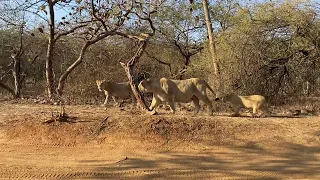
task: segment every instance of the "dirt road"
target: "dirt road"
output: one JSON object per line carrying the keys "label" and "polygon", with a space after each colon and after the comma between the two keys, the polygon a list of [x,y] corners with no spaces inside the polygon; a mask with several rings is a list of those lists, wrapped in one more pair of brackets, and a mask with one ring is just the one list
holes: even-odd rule
{"label": "dirt road", "polygon": [[5,179],[11,178],[26,179],[150,179],[180,179],[247,178],[286,179],[290,178],[301,179],[320,179],[320,117],[288,118],[233,118],[216,114],[212,117],[202,116],[191,117],[188,113],[178,112],[177,116],[164,113],[156,116],[147,116],[128,108],[123,110],[116,108],[103,109],[97,106],[67,106],[66,110],[73,122],[44,124],[59,108],[55,106],[31,104],[14,104],[6,102],[0,102],[0,178]]}

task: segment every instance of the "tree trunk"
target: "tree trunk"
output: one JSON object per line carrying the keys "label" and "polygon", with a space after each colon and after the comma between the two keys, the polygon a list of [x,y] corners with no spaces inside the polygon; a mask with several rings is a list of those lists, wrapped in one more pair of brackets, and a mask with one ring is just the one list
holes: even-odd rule
{"label": "tree trunk", "polygon": [[121,64],[125,70],[127,76],[129,80],[130,85],[137,101],[141,108],[145,110],[150,111],[144,100],[144,99],[138,90],[137,86],[134,81],[133,74],[133,66],[131,65],[128,64],[130,63],[124,64],[123,63]]}
{"label": "tree trunk", "polygon": [[58,87],[57,87],[56,91],[60,96],[62,95],[65,83],[66,80],[69,75],[77,66],[81,64],[84,57],[86,51],[88,47],[105,38],[109,36],[115,35],[115,33],[113,32],[107,32],[99,36],[94,39],[86,41],[82,48],[80,52],[80,54],[78,58],[73,64],[69,66],[65,72],[63,73],[59,79],[58,83]]}
{"label": "tree trunk", "polygon": [[13,60],[14,60],[13,67],[14,86],[14,98],[21,98],[21,88],[22,90],[21,82],[22,84],[21,79],[21,75],[20,77],[21,69],[21,65],[20,58],[18,57],[14,57]]}
{"label": "tree trunk", "polygon": [[[82,58],[82,56],[79,60],[75,61],[77,62],[75,66],[75,67],[71,67],[71,69],[64,73],[62,77],[60,78],[58,87],[57,88],[54,75],[53,62],[53,54],[55,46],[56,41],[59,39],[63,36],[65,36],[73,32],[78,29],[87,26],[84,24],[80,24],[66,31],[58,33],[55,32],[55,19],[54,8],[55,4],[59,2],[60,1],[54,0],[47,0],[50,15],[49,26],[49,38],[46,57],[46,69],[47,93],[50,100],[53,100],[53,95],[62,93],[64,82],[67,77],[72,70],[78,65],[77,63],[81,64]],[[103,37],[96,38],[98,39],[97,41],[107,36],[103,35],[102,36]],[[56,90],[60,90],[58,92],[54,91]]]}
{"label": "tree trunk", "polygon": [[202,0],[203,4],[204,12],[205,16],[205,20],[207,28],[207,30],[209,41],[209,49],[212,59],[213,63],[214,73],[218,80],[219,82],[220,78],[220,73],[217,59],[216,54],[216,48],[213,34],[213,30],[210,16],[208,8],[208,1],[206,0]]}
{"label": "tree trunk", "polygon": [[81,50],[80,54],[78,58],[72,65],[67,68],[67,69],[62,75],[59,79],[57,90],[57,92],[60,96],[62,95],[65,83],[68,76],[77,66],[81,64],[87,48],[92,44],[91,42],[87,41],[83,46]]}
{"label": "tree trunk", "polygon": [[125,70],[129,80],[130,85],[135,96],[141,108],[147,111],[151,111],[150,110],[147,106],[137,87],[134,81],[133,74],[133,68],[136,62],[139,60],[143,53],[145,49],[147,44],[147,40],[143,40],[145,41],[140,41],[141,43],[135,55],[131,58],[129,62],[125,64],[120,62],[120,63]]}
{"label": "tree trunk", "polygon": [[54,90],[54,84],[53,65],[52,61],[53,57],[53,52],[55,44],[55,38],[54,40],[55,30],[54,11],[54,2],[51,1],[53,0],[48,0],[48,5],[50,14],[49,29],[50,27],[49,36],[49,40],[47,49],[46,60],[46,69],[47,93],[49,99],[51,99],[53,98]]}
{"label": "tree trunk", "polygon": [[54,48],[52,47],[54,46],[51,41],[53,40],[49,40],[47,52],[46,59],[46,71],[47,93],[49,99],[52,99],[54,92],[54,81],[53,70],[52,57],[52,53]]}
{"label": "tree trunk", "polygon": [[179,80],[182,80],[183,78],[183,76],[186,70],[189,65],[191,56],[187,55],[188,56],[184,55],[185,59],[185,63],[183,69],[180,71],[181,73],[179,77]]}
{"label": "tree trunk", "polygon": [[0,83],[0,87],[4,88],[6,90],[14,96],[14,98],[16,98],[15,95],[15,91],[7,85],[1,82]]}

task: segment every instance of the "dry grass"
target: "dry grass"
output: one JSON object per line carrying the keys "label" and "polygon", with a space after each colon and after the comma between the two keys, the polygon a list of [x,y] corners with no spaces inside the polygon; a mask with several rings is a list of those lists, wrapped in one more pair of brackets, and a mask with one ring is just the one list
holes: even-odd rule
{"label": "dry grass", "polygon": [[61,107],[45,104],[15,103],[3,101],[0,104],[0,156],[4,165],[0,167],[0,178],[37,179],[150,179],[211,179],[215,177],[224,178],[259,179],[263,178],[270,179],[319,179],[320,126],[319,118],[315,116],[298,116],[294,118],[274,117],[262,118],[240,117],[229,117],[227,113],[216,113],[209,117],[203,112],[197,116],[192,116],[192,107],[184,107],[174,115],[170,114],[165,107],[159,110],[159,115],[146,115],[138,109],[125,106],[121,108],[110,107],[106,110],[98,105],[66,106],[65,112],[72,121],[61,122],[57,121],[46,124],[42,123],[52,118],[52,114],[58,115]]}
{"label": "dry grass", "polygon": [[[271,118],[252,118],[249,116],[235,118],[229,117],[229,113],[217,112],[212,116],[206,116],[206,109],[196,116],[192,116],[193,112],[192,107],[184,105],[180,106],[180,110],[174,115],[170,114],[165,105],[159,111],[159,115],[146,115],[136,107],[128,107],[126,106],[121,108],[109,106],[107,110],[99,106],[65,106],[65,112],[70,120],[64,122],[52,121],[52,118],[57,116],[61,111],[59,106],[36,104],[20,104],[5,102],[1,102],[2,119],[0,123],[4,124],[9,138],[13,140],[34,141],[38,143],[54,143],[70,145],[74,145],[88,143],[103,143],[104,139],[113,137],[123,139],[138,139],[144,142],[151,142],[159,145],[168,144],[172,142],[199,144],[205,143],[214,144],[245,144],[251,142],[253,138],[262,137],[257,141],[262,141],[279,136],[284,136],[288,129],[292,129],[297,125],[299,129],[305,125],[306,127],[311,124],[306,123],[299,116],[289,119],[284,114]],[[42,124],[49,121],[53,122],[48,124]],[[289,136],[295,136],[294,132]]]}

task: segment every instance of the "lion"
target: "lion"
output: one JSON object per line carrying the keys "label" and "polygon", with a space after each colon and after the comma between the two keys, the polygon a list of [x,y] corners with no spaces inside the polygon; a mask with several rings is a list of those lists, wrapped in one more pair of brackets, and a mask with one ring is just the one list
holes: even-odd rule
{"label": "lion", "polygon": [[198,78],[192,78],[184,80],[173,80],[165,78],[150,78],[143,80],[139,83],[138,88],[141,92],[146,93],[153,93],[153,98],[149,109],[153,111],[157,107],[164,102],[168,102],[172,113],[175,113],[176,109],[175,108],[175,102],[180,102],[185,103],[193,101],[195,108],[195,116],[199,111],[200,107],[199,100],[203,101],[208,107],[208,111],[209,115],[212,115],[212,103],[209,99],[206,93],[207,88],[213,93],[214,93],[213,89],[208,85],[206,81]]}
{"label": "lion", "polygon": [[[264,113],[262,114],[268,113],[268,110],[266,108],[266,99],[264,96],[260,95],[259,95],[239,96],[234,94],[233,92],[222,97],[221,99],[223,102],[227,102],[231,103],[234,107],[234,114],[231,116],[240,116],[240,113],[239,113],[242,108],[251,108],[253,109],[253,113],[252,116],[256,116],[257,112],[260,110]],[[216,101],[220,100],[220,98],[217,98]]]}
{"label": "lion", "polygon": [[129,82],[112,82],[104,80],[96,80],[96,83],[98,87],[99,91],[104,91],[106,97],[104,102],[103,105],[106,106],[110,97],[111,96],[114,101],[116,104],[117,105],[121,105],[117,102],[116,97],[124,98],[130,96],[134,105],[136,104],[136,99],[133,93],[130,85]]}

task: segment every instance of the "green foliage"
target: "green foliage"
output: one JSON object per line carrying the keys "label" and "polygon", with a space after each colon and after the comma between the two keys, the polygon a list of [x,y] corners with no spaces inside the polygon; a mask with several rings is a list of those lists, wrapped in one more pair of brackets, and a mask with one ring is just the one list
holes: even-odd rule
{"label": "green foliage", "polygon": [[285,95],[302,93],[302,85],[304,81],[316,82],[319,78],[319,73],[316,72],[320,64],[319,59],[319,47],[317,47],[319,40],[318,35],[320,25],[316,15],[316,11],[303,3],[293,3],[289,1],[284,3],[268,3],[258,4],[252,8],[242,8],[237,11],[237,15],[232,18],[233,26],[220,33],[217,40],[218,44],[218,55],[222,65],[222,70],[227,85],[226,89],[232,90],[242,94],[248,94],[259,93],[274,98]]}
{"label": "green foliage", "polygon": [[[236,0],[219,1],[213,1],[210,7],[213,20],[215,38],[217,45],[217,50],[225,91],[234,91],[239,94],[264,94],[270,99],[279,99],[279,97],[304,95],[305,81],[310,83],[310,94],[320,93],[317,88],[320,84],[320,32],[319,5],[308,2],[295,1],[250,3],[245,4]],[[146,49],[150,57],[145,53],[135,68],[135,78],[144,73],[154,77],[171,77],[184,68],[184,58],[176,47],[171,43],[174,39],[189,49],[194,45],[201,45],[206,48],[193,57],[185,73],[184,78],[193,77],[200,77],[208,80],[214,86],[211,60],[206,47],[207,43],[201,1],[195,1],[191,4],[187,1],[180,0],[178,1],[166,1],[160,6],[155,6],[149,1],[144,1],[142,5],[135,7],[135,11],[140,14],[153,8],[159,10],[151,15],[155,27],[166,35],[165,38],[159,31],[150,42]],[[94,79],[104,79],[116,81],[126,81],[127,79],[119,62],[127,62],[134,53],[138,45],[133,41],[113,36],[112,38],[99,42],[90,47],[86,53],[83,64],[72,73],[68,80],[66,94],[70,101],[96,103],[99,95],[94,83]],[[42,35],[33,27],[40,27],[27,24],[29,32],[24,36],[25,44],[25,52],[22,67],[27,69],[26,89],[25,93],[34,96],[43,92],[45,85],[45,59],[47,43],[46,39],[48,26],[44,25]],[[103,31],[103,27],[96,20],[88,26],[79,30],[79,34],[62,38],[55,46],[53,65],[56,79],[71,65],[77,57],[82,46],[82,40],[92,38]],[[106,22],[107,28],[112,29],[118,27],[117,20],[123,18],[124,22],[120,32],[136,34],[149,30],[146,22],[139,20],[134,13],[125,17],[121,16],[129,6],[128,1],[112,1],[108,4],[106,0],[95,4],[97,15]],[[58,32],[69,29],[80,21],[91,20],[90,14],[91,8],[87,1],[76,1],[68,14],[58,19]],[[11,47],[17,45],[19,32],[15,29],[5,28],[0,33],[0,66],[6,66],[10,61]],[[46,6],[37,5],[39,11],[45,10]],[[71,5],[64,1],[60,0],[59,5]],[[157,62],[155,58],[171,65],[170,66]],[[34,58],[36,54],[40,54],[38,58]]]}

